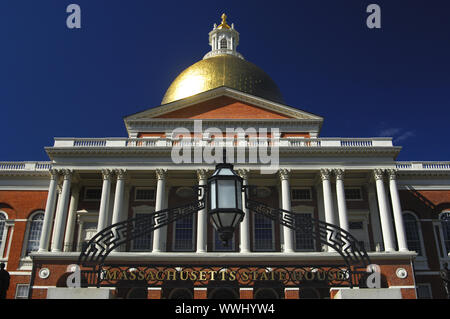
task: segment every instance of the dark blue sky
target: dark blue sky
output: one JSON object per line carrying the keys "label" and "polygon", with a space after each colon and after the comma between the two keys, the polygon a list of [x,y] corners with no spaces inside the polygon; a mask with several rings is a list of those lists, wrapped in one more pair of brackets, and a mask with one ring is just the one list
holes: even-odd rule
{"label": "dark blue sky", "polygon": [[[171,82],[182,70],[201,59],[208,50],[208,33],[224,11],[240,33],[239,51],[248,60],[263,68],[280,87],[287,104],[325,117],[321,137],[361,137],[394,136],[394,144],[404,146],[398,160],[450,160],[449,136],[450,102],[450,2],[445,0],[411,1],[315,0],[301,1],[195,1],[93,0],[9,0],[0,2],[0,102],[1,118],[0,161],[19,160],[47,160],[44,146],[53,146],[53,137],[125,137],[126,133],[123,123],[124,116],[158,105]],[[71,30],[66,27],[66,7],[71,3],[80,4],[82,12],[82,29]],[[367,29],[366,23],[366,8],[371,2],[381,5],[382,30]]]}

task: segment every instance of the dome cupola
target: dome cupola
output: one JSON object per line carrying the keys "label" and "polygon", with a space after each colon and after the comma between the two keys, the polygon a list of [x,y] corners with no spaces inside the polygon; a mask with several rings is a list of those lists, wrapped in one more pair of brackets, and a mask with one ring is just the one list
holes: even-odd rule
{"label": "dome cupola", "polygon": [[239,42],[239,33],[234,29],[234,25],[229,26],[226,20],[227,16],[223,13],[221,25],[214,24],[213,30],[209,34],[209,43],[211,47],[211,51],[206,54],[203,59],[187,68],[177,76],[168,89],[165,94],[161,104],[165,104],[188,97],[220,87],[224,86],[249,94],[276,102],[280,103],[284,103],[283,98],[276,84],[264,71],[254,64],[245,60],[241,54],[235,50]]}

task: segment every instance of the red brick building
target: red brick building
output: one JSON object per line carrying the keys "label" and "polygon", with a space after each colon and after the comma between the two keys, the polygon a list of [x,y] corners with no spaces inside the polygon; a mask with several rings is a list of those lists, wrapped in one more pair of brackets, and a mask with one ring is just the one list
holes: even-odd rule
{"label": "red brick building", "polygon": [[[67,279],[72,273],[69,265],[77,264],[80,254],[92,238],[112,225],[158,211],[195,202],[198,198],[193,186],[204,185],[222,156],[206,150],[232,148],[234,169],[252,189],[250,197],[270,207],[293,212],[298,218],[321,221],[349,232],[381,272],[378,288],[364,288],[364,279],[359,279],[360,287],[337,286],[331,278],[341,278],[342,255],[328,244],[334,239],[320,240],[244,208],[245,217],[236,229],[229,246],[224,246],[208,219],[206,208],[138,238],[128,238],[106,258],[107,266],[101,276],[114,283],[90,291],[108,292],[97,296],[113,298],[256,298],[340,298],[376,296],[390,298],[446,298],[440,271],[450,259],[450,162],[396,162],[401,147],[393,145],[391,138],[321,138],[322,117],[285,105],[278,87],[260,68],[245,60],[236,50],[240,34],[224,20],[209,33],[212,50],[202,60],[183,71],[172,83],[159,106],[124,118],[128,136],[123,138],[55,138],[54,145],[46,148],[49,162],[0,162],[0,254],[12,278],[6,298],[43,298],[66,295]],[[89,285],[91,278],[83,272],[82,285]],[[315,222],[313,232],[320,233],[319,222]],[[200,158],[195,158],[195,149],[200,149]],[[187,158],[179,152],[191,150]]]}

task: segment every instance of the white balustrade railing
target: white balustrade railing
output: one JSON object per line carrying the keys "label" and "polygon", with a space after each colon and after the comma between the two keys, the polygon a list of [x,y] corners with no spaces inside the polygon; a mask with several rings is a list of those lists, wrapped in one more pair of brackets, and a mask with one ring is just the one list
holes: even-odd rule
{"label": "white balustrade railing", "polygon": [[430,162],[426,161],[428,162],[396,162],[396,168],[400,170],[450,170],[450,162]]}
{"label": "white balustrade railing", "polygon": [[151,148],[179,146],[224,146],[255,147],[274,146],[290,148],[341,147],[349,148],[380,147],[393,147],[392,139],[388,138],[374,138],[370,139],[364,138],[283,138],[276,139],[268,138],[258,138],[236,139],[232,138],[204,139],[185,138],[181,139],[172,139],[156,137],[152,138],[55,138],[54,147],[88,148],[127,147],[138,147]]}
{"label": "white balustrade railing", "polygon": [[52,166],[51,162],[0,162],[0,171],[48,171],[51,167]]}

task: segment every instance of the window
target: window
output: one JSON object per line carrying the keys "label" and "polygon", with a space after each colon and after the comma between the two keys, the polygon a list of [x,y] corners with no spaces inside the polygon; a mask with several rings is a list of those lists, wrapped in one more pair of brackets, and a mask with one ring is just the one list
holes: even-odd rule
{"label": "window", "polygon": [[255,214],[254,217],[254,249],[258,251],[267,251],[274,250],[274,248],[273,221],[261,215]]}
{"label": "window", "polygon": [[4,256],[3,255],[3,249],[6,239],[7,232],[6,227],[6,223],[7,215],[4,213],[0,211],[0,257]]}
{"label": "window", "polygon": [[29,284],[17,284],[16,288],[15,299],[28,299]]}
{"label": "window", "polygon": [[311,189],[309,188],[293,188],[291,192],[292,200],[297,201],[309,201],[312,199],[311,194]]}
{"label": "window", "polygon": [[349,222],[349,229],[352,230],[362,230],[363,228],[363,222],[361,221],[356,221],[352,222]]}
{"label": "window", "polygon": [[444,241],[446,252],[447,256],[450,252],[450,211],[446,211],[448,212],[444,212],[441,214],[439,219],[440,219],[442,226]]}
{"label": "window", "polygon": [[42,225],[44,217],[44,213],[42,212],[37,212],[31,216],[31,219],[29,225],[27,242],[26,251],[26,255],[34,251],[38,251],[39,245],[41,235]]}
{"label": "window", "polygon": [[418,222],[416,218],[413,214],[407,212],[403,214],[404,224],[407,241],[408,248],[409,250],[417,252],[419,256],[422,256],[423,254],[421,243],[420,231],[418,226]]}
{"label": "window", "polygon": [[102,189],[98,187],[94,188],[90,187],[89,188],[85,188],[84,196],[84,200],[89,201],[99,201],[101,198]]}
{"label": "window", "polygon": [[226,38],[222,38],[220,41],[220,49],[227,49],[227,42]]}
{"label": "window", "polygon": [[[136,251],[151,251],[152,249],[152,238],[153,232],[149,232],[144,236],[142,236],[133,240],[133,244],[132,249]],[[135,216],[137,218],[146,216],[149,214],[143,213],[136,213]],[[141,230],[138,228],[142,227],[142,224],[136,223],[135,228],[136,226],[136,232],[138,232]]]}
{"label": "window", "polygon": [[362,197],[361,188],[357,187],[355,188],[346,188],[344,189],[345,195],[345,197],[347,201],[358,200],[362,200]]}
{"label": "window", "polygon": [[314,244],[314,240],[312,236],[314,230],[313,227],[312,217],[310,213],[296,213],[295,215],[296,223],[299,225],[304,225],[305,230],[299,231],[301,230],[295,231],[295,246],[296,250],[301,251],[312,251],[315,249]]}
{"label": "window", "polygon": [[432,299],[432,295],[431,288],[429,284],[418,284],[417,287],[417,298],[420,299]]}
{"label": "window", "polygon": [[214,238],[214,251],[234,251],[235,249],[235,236],[234,233],[230,242],[229,240],[228,246],[224,246],[224,245],[220,239],[219,236],[219,232],[218,232],[214,229],[213,228]]}
{"label": "window", "polygon": [[193,237],[194,233],[193,228],[193,216],[191,215],[183,218],[175,222],[174,241],[173,246],[174,250],[181,251],[193,251]]}
{"label": "window", "polygon": [[155,190],[152,188],[148,188],[140,187],[135,189],[135,200],[138,201],[150,201],[155,199]]}

